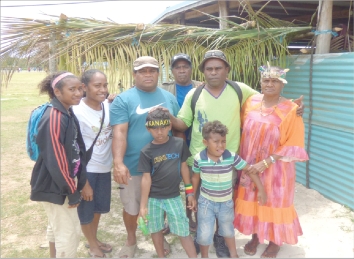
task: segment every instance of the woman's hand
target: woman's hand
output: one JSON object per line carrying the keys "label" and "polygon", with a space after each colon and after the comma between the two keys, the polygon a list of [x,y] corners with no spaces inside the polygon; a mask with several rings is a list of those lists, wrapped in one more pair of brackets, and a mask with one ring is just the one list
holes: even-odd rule
{"label": "woman's hand", "polygon": [[245,170],[246,175],[254,174],[258,174],[263,172],[266,168],[263,162],[264,161],[261,161],[253,165],[250,165],[247,170]]}
{"label": "woman's hand", "polygon": [[80,204],[80,202],[76,204],[69,205],[68,208],[77,208]]}
{"label": "woman's hand", "polygon": [[265,191],[264,190],[263,188],[262,190],[258,190],[257,197],[258,201],[260,205],[265,205],[267,202],[267,196]]}
{"label": "woman's hand", "polygon": [[85,185],[82,190],[81,195],[83,199],[83,200],[88,201],[92,201],[93,199],[93,190],[90,185],[88,181],[89,180],[87,180]]}

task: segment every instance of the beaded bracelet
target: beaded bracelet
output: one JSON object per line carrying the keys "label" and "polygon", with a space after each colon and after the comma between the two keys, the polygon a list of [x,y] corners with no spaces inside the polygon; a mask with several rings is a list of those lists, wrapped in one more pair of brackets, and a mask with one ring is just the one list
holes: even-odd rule
{"label": "beaded bracelet", "polygon": [[269,167],[265,159],[264,158],[263,162],[267,169]]}
{"label": "beaded bracelet", "polygon": [[185,189],[186,197],[191,196],[188,194],[194,194],[194,192],[192,184],[185,184]]}

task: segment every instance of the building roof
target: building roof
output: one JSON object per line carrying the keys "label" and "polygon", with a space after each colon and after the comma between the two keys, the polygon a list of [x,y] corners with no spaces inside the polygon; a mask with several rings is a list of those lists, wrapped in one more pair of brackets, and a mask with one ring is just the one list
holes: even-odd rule
{"label": "building roof", "polygon": [[[219,12],[218,1],[214,0],[201,0],[199,1],[185,1],[170,7],[166,8],[166,10],[154,19],[151,23],[168,23],[175,24],[183,15],[184,24],[188,26],[197,26],[213,28],[218,28],[218,21],[211,19],[203,13],[205,13],[219,17]],[[303,25],[308,25],[312,20],[312,24],[315,28],[317,21],[317,15],[314,15],[319,5],[319,1],[296,1],[292,0],[270,1],[249,0],[254,11],[259,11],[262,7],[262,11],[272,17],[282,20],[291,21]],[[333,8],[332,17],[334,26],[339,23],[343,23],[347,24],[349,16],[350,10],[349,11],[351,1],[333,1]],[[226,1],[229,14],[229,20],[238,23],[244,22],[243,18],[246,18],[247,14],[243,9],[241,1]]]}

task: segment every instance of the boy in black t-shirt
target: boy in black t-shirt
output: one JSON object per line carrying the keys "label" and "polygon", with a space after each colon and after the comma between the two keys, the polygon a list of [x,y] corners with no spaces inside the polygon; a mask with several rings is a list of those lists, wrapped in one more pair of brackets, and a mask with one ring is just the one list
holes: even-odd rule
{"label": "boy in black t-shirt", "polygon": [[189,257],[196,258],[197,256],[193,241],[189,232],[189,223],[180,194],[179,185],[182,177],[186,187],[186,194],[188,201],[187,208],[195,211],[196,205],[193,189],[190,180],[188,167],[186,161],[191,154],[184,140],[180,138],[169,136],[171,128],[169,114],[161,109],[158,108],[148,114],[146,120],[146,127],[154,139],[151,143],[147,144],[141,151],[138,167],[138,171],[143,172],[141,187],[141,194],[140,211],[139,216],[143,217],[146,222],[146,215],[149,214],[148,228],[150,232],[158,257],[165,257],[163,244],[164,240],[162,231],[164,226],[164,213],[166,213],[171,232],[179,236],[182,245]]}

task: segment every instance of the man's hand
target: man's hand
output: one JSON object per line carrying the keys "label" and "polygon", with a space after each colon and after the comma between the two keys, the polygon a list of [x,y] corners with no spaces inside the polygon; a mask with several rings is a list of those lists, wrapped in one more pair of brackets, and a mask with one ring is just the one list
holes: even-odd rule
{"label": "man's hand", "polygon": [[170,113],[168,108],[162,106],[159,106],[155,107],[151,109],[150,109],[148,113],[150,113],[156,110],[162,110],[166,112]]}
{"label": "man's hand", "polygon": [[112,103],[114,99],[117,95],[116,93],[112,94],[108,94],[110,95],[107,97],[108,102],[111,103]]}
{"label": "man's hand", "polygon": [[139,216],[140,217],[142,217],[146,223],[148,221],[147,217],[146,217],[148,213],[148,210],[145,206],[144,208],[140,208],[140,211],[138,216],[137,223],[138,223]]}
{"label": "man's hand", "polygon": [[83,199],[83,200],[88,201],[92,201],[93,199],[93,190],[88,181],[87,179],[86,182],[86,183],[82,190],[81,195]]}
{"label": "man's hand", "polygon": [[118,183],[119,184],[123,184],[128,185],[128,180],[131,179],[131,176],[128,168],[122,163],[123,164],[115,165],[113,171],[114,181]]}
{"label": "man's hand", "polygon": [[297,116],[302,116],[304,112],[304,108],[305,108],[303,101],[303,95],[301,95],[298,99],[294,99],[294,101],[293,102],[297,104],[300,107],[298,107],[296,112],[297,114]]}

